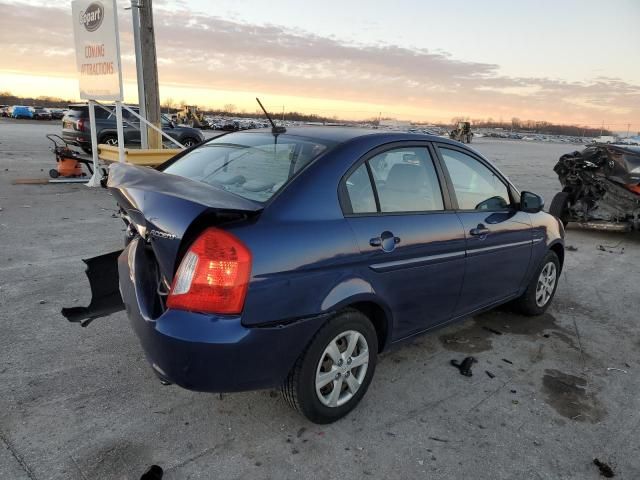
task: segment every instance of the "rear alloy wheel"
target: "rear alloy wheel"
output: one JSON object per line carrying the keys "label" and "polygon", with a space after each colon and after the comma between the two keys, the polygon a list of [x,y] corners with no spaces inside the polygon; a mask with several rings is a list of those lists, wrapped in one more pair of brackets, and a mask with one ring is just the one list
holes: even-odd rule
{"label": "rear alloy wheel", "polygon": [[316,393],[321,403],[329,407],[337,407],[345,404],[357,393],[364,380],[368,368],[369,358],[368,345],[363,335],[356,331],[351,330],[340,334],[331,341],[325,349],[318,363],[316,374]]}
{"label": "rear alloy wheel", "polygon": [[369,319],[357,310],[345,310],[332,318],[315,336],[306,350],[302,353],[285,382],[282,390],[287,401],[314,423],[323,424],[334,422],[349,413],[358,403],[367,391],[375,370],[378,343],[375,330]]}
{"label": "rear alloy wheel", "polygon": [[541,264],[536,273],[532,278],[523,295],[514,302],[517,309],[526,316],[534,316],[543,314],[549,306],[555,294],[557,288],[560,270],[560,266],[558,258],[555,252],[549,251],[545,256]]}

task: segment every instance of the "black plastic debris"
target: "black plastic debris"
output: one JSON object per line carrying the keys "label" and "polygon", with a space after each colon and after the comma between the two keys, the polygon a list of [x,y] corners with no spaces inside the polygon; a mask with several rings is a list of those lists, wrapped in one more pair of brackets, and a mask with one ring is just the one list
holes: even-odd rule
{"label": "black plastic debris", "polygon": [[502,361],[509,364],[513,365],[513,362],[505,358],[502,358]]}
{"label": "black plastic debris", "polygon": [[485,372],[489,378],[493,378],[491,379],[495,378],[495,376],[492,372],[488,371],[485,371]]}
{"label": "black plastic debris", "polygon": [[140,480],[161,480],[163,477],[163,470],[160,466],[156,465],[151,465],[140,478]]}
{"label": "black plastic debris", "polygon": [[620,243],[619,241],[619,243],[613,246],[605,245],[599,245],[598,244],[597,249],[604,252],[618,254],[624,254],[624,247],[619,247]]}
{"label": "black plastic debris", "polygon": [[570,245],[566,245],[565,248],[566,251],[570,251],[575,252],[573,251],[578,251],[578,248],[574,246]]}
{"label": "black plastic debris", "polygon": [[597,458],[593,459],[593,464],[597,466],[599,470],[601,475],[606,478],[613,478],[615,475],[612,468],[606,463],[601,461]]}
{"label": "black plastic debris", "polygon": [[475,363],[478,361],[473,357],[470,356],[465,358],[462,362],[458,362],[456,359],[451,360],[451,365],[459,369],[460,373],[465,376],[470,377],[473,375],[471,370],[473,363]]}

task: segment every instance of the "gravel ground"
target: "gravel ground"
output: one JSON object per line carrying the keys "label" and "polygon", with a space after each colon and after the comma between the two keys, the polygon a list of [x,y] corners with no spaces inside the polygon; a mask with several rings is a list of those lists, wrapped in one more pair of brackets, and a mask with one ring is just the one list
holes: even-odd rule
{"label": "gravel ground", "polygon": [[[567,229],[567,243],[578,249],[566,253],[566,265],[554,304],[543,318],[526,319],[504,310],[484,314],[420,338],[381,357],[371,388],[358,408],[346,418],[330,426],[314,426],[288,408],[277,392],[265,391],[223,395],[193,393],[174,386],[162,387],[149,368],[123,313],[99,320],[86,329],[68,323],[59,313],[61,306],[88,303],[89,295],[81,260],[121,246],[122,222],[112,216],[116,206],[107,191],[76,185],[11,185],[18,178],[45,178],[54,161],[43,134],[58,132],[59,122],[22,122],[0,119],[0,312],[0,479],[137,479],[151,463],[164,467],[167,479],[254,478],[349,478],[598,479],[600,474],[592,462],[595,456],[610,464],[620,479],[640,479],[640,336],[638,332],[640,237]],[[552,167],[559,156],[579,146],[479,139],[473,146],[492,160],[522,188],[541,193],[549,203],[558,186]],[[461,377],[448,361],[471,353],[478,358],[473,378]],[[610,246],[606,252],[595,248],[601,244]]]}

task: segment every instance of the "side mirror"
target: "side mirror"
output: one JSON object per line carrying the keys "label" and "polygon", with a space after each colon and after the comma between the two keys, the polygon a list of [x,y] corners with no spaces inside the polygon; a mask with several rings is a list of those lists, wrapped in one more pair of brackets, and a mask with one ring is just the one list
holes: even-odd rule
{"label": "side mirror", "polygon": [[526,191],[521,192],[520,205],[520,210],[529,213],[537,213],[543,210],[544,204],[544,199],[540,196],[534,193]]}

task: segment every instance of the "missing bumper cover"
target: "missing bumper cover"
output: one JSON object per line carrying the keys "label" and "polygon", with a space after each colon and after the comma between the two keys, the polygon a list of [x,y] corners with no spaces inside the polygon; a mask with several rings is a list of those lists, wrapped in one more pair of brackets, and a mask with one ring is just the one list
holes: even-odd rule
{"label": "missing bumper cover", "polygon": [[61,313],[71,322],[80,323],[82,327],[88,326],[94,319],[106,316],[125,309],[119,288],[118,263],[118,258],[123,251],[119,250],[114,252],[83,260],[87,267],[85,271],[89,281],[92,296],[90,304],[86,307],[74,307],[62,308]]}

